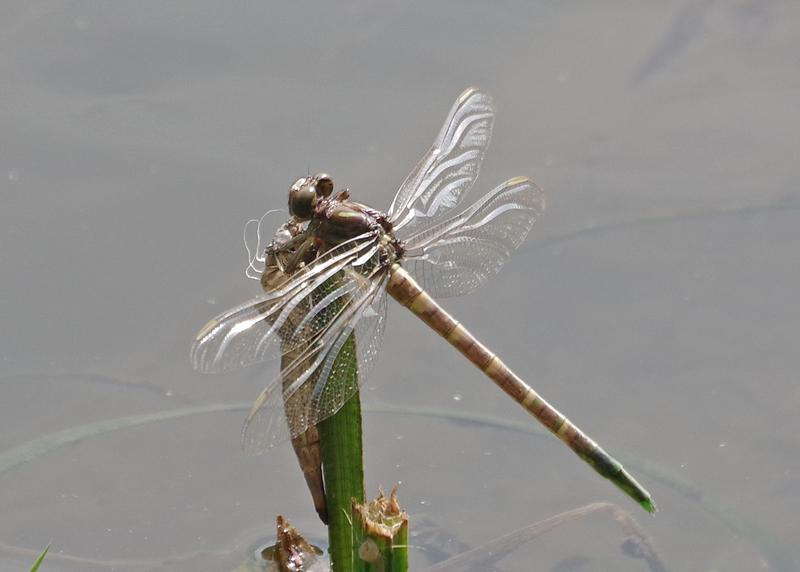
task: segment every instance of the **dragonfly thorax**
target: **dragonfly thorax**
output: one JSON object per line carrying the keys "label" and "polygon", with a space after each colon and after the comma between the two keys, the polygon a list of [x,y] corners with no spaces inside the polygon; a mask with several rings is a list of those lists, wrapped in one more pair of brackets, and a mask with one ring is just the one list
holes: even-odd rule
{"label": "dragonfly thorax", "polygon": [[334,186],[332,178],[326,174],[321,173],[313,176],[299,178],[289,189],[288,202],[291,218],[279,228],[265,253],[266,267],[262,276],[262,285],[268,290],[283,282],[286,278],[301,268],[309,265],[330,250],[359,237],[367,237],[380,247],[374,251],[377,264],[389,266],[400,258],[404,251],[402,244],[394,235],[393,226],[387,214],[362,204],[349,200],[350,194],[346,188],[333,195]]}

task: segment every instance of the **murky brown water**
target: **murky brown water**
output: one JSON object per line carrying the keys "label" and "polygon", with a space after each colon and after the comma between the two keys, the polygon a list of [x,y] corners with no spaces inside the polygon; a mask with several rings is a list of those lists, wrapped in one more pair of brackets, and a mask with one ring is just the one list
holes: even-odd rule
{"label": "murky brown water", "polygon": [[[364,391],[364,402],[405,406],[407,414],[366,414],[366,467],[369,490],[402,480],[400,497],[413,518],[437,522],[445,534],[415,541],[414,569],[465,546],[474,546],[565,510],[596,501],[614,501],[633,513],[657,545],[669,570],[799,570],[800,356],[797,350],[800,280],[800,105],[799,10],[793,2],[700,0],[650,6],[538,3],[299,4],[7,2],[0,8],[0,324],[0,570],[24,570],[44,544],[53,543],[44,570],[228,570],[247,558],[280,511],[315,539],[323,536],[289,447],[252,459],[237,450],[242,410],[206,412],[147,423],[136,416],[185,408],[249,402],[275,369],[205,377],[190,370],[187,354],[193,334],[211,315],[258,292],[257,284],[245,279],[241,230],[245,220],[284,204],[287,185],[309,171],[326,170],[363,202],[386,208],[399,183],[431,142],[454,97],[470,83],[494,93],[500,111],[478,192],[512,175],[533,175],[548,192],[548,211],[507,269],[483,291],[445,304],[525,378],[610,450],[625,458],[659,503],[660,512],[650,519],[553,440],[412,413],[425,406],[519,421],[526,416],[416,319],[393,306],[382,356]],[[648,568],[620,549],[625,535],[607,518],[595,516],[534,541],[498,564],[503,570],[634,571]],[[123,418],[123,426],[88,425]]]}

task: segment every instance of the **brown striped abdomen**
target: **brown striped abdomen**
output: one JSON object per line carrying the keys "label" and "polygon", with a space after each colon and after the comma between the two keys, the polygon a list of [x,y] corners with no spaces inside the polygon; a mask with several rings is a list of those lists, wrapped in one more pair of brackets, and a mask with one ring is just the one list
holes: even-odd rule
{"label": "brown striped abdomen", "polygon": [[512,371],[492,352],[482,344],[462,325],[433,300],[399,264],[394,264],[386,290],[401,304],[409,309],[458,350],[516,401],[600,474],[610,480],[645,507],[653,504],[650,496],[624,469],[621,464],[608,454],[556,409],[541,397]]}

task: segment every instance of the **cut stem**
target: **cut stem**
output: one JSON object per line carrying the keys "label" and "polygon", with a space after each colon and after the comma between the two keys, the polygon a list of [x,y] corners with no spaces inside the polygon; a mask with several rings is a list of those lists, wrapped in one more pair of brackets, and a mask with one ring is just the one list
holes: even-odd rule
{"label": "cut stem", "polygon": [[401,509],[396,497],[397,487],[395,487],[387,499],[382,490],[378,497],[369,504],[353,503],[353,519],[363,539],[358,550],[358,556],[365,563],[367,572],[408,572],[408,537],[409,521],[407,513]]}

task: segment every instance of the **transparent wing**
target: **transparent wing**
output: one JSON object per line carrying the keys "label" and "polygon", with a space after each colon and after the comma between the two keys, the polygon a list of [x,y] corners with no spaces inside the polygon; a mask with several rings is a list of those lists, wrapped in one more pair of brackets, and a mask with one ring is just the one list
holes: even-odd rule
{"label": "transparent wing", "polygon": [[[335,346],[325,363],[319,378],[315,383],[309,408],[310,413],[309,418],[315,424],[336,413],[356,391],[358,385],[363,384],[371,372],[382,344],[387,312],[387,299],[386,284],[388,272],[365,300],[363,306],[352,323],[339,334],[336,343],[340,348],[337,353]],[[357,386],[347,381],[338,381],[351,379],[351,372],[348,371],[351,366],[353,354],[355,354]]]}
{"label": "transparent wing", "polygon": [[249,454],[259,454],[266,450],[285,442],[291,438],[289,426],[284,409],[282,390],[282,382],[280,376],[263,390],[254,403],[242,429],[241,440],[242,449]]}
{"label": "transparent wing", "polygon": [[405,243],[406,251],[403,265],[428,292],[435,297],[448,297],[461,295],[471,292],[497,273],[505,262],[524,240],[536,219],[541,215],[545,206],[544,193],[532,180],[519,176],[502,183],[463,212],[408,238]]}
{"label": "transparent wing", "polygon": [[432,146],[401,185],[387,214],[400,239],[432,226],[456,207],[472,186],[478,176],[479,169],[490,140],[493,123],[494,113],[491,97],[475,88],[469,88],[458,97]]}
{"label": "transparent wing", "polygon": [[[257,454],[286,440],[300,435],[308,429],[334,414],[352,397],[371,371],[382,341],[386,317],[386,294],[385,283],[388,277],[388,269],[378,266],[370,276],[354,278],[362,286],[357,292],[336,304],[334,310],[329,304],[326,319],[327,326],[310,346],[283,353],[282,369],[277,379],[259,396],[245,422],[242,433],[242,447],[248,453]],[[351,369],[354,355],[356,370]]]}
{"label": "transparent wing", "polygon": [[[249,301],[230,309],[209,321],[198,333],[191,349],[191,363],[196,370],[207,373],[224,371],[264,361],[272,355],[270,349],[276,339],[288,340],[284,352],[305,344],[317,336],[325,324],[322,320],[312,319],[302,322],[304,304],[334,276],[349,268],[359,267],[359,271],[367,271],[362,266],[373,257],[378,248],[375,236],[369,232],[347,241],[325,253],[308,266],[291,275],[279,288],[265,293]],[[348,278],[354,278],[358,272],[347,274]]]}

